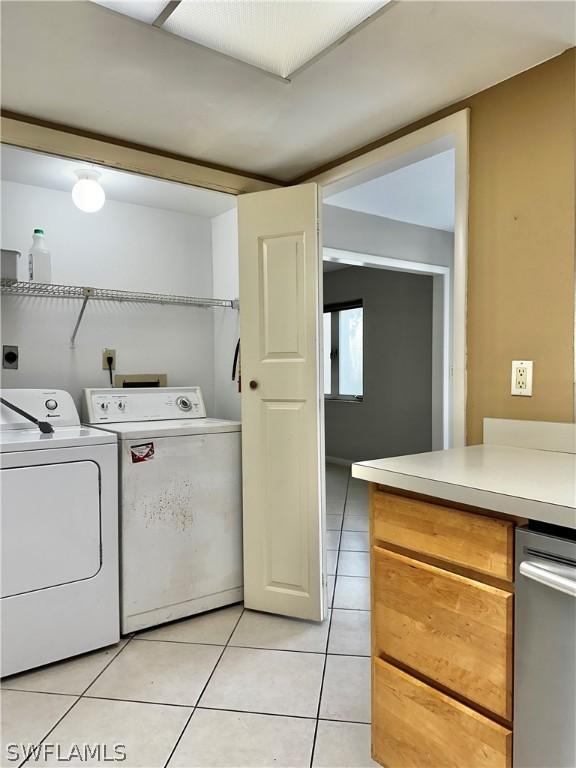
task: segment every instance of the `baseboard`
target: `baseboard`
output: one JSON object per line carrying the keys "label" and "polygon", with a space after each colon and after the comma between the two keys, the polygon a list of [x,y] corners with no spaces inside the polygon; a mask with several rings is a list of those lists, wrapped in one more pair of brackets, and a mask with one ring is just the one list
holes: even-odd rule
{"label": "baseboard", "polygon": [[352,463],[354,463],[353,460],[347,459],[337,458],[339,457],[325,456],[325,460],[327,464],[334,464],[344,466],[351,466]]}

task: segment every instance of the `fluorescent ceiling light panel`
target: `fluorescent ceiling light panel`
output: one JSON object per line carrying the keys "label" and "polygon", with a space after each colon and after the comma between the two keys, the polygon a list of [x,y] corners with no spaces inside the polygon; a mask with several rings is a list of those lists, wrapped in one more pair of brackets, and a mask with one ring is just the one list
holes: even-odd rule
{"label": "fluorescent ceiling light panel", "polygon": [[287,77],[340,39],[385,5],[389,0],[183,0],[165,22],[163,28],[177,35],[282,77]]}
{"label": "fluorescent ceiling light panel", "polygon": [[91,1],[122,14],[126,15],[144,22],[152,24],[166,6],[168,0],[93,0]]}

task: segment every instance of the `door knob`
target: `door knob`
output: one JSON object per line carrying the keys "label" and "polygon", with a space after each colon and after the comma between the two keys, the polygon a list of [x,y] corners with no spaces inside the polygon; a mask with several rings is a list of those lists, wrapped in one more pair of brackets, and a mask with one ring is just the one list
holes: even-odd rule
{"label": "door knob", "polygon": [[250,380],[249,384],[250,388],[254,390],[258,388],[258,382],[255,380]]}

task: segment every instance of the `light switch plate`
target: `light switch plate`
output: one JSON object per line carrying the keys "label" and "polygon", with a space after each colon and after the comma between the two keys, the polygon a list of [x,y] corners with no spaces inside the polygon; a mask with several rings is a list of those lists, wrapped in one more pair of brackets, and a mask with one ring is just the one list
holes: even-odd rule
{"label": "light switch plate", "polygon": [[516,360],[512,362],[511,385],[511,394],[515,396],[532,396],[533,382],[533,361],[528,361]]}

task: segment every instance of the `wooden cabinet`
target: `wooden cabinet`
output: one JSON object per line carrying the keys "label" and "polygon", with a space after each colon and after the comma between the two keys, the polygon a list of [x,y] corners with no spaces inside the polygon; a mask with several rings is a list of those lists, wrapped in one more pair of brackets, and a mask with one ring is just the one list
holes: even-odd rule
{"label": "wooden cabinet", "polygon": [[507,719],[512,717],[509,678],[512,668],[512,594],[508,592],[374,546],[372,551],[374,592],[373,609],[374,642],[376,655],[390,657],[411,669],[453,691],[468,700]]}
{"label": "wooden cabinet", "polygon": [[373,663],[373,709],[372,720],[373,758],[388,768],[507,768],[511,763],[511,730],[499,724],[388,663],[376,658]]}
{"label": "wooden cabinet", "polygon": [[375,490],[373,497],[373,535],[375,540],[395,545],[491,576],[508,581],[513,581],[513,566],[514,522],[468,512],[424,501]]}
{"label": "wooden cabinet", "polygon": [[372,742],[374,759],[389,768],[475,768],[511,766],[513,645],[513,546],[515,521],[482,514],[480,510],[458,509],[428,501],[395,494],[372,485],[371,502],[372,652],[373,659]]}

